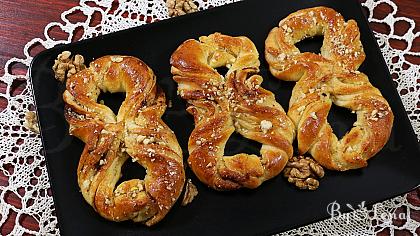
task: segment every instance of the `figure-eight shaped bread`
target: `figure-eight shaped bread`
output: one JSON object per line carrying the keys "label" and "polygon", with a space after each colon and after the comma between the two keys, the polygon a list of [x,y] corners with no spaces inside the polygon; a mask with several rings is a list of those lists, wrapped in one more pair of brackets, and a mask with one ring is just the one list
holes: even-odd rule
{"label": "figure-eight shaped bread", "polygon": [[[134,57],[120,56],[105,56],[92,62],[88,68],[69,78],[63,96],[65,103],[65,116],[70,125],[70,133],[86,143],[79,162],[77,173],[79,186],[86,201],[104,218],[114,221],[132,220],[136,222],[142,222],[149,226],[159,222],[168,212],[180,195],[185,179],[181,149],[172,130],[160,119],[166,108],[164,93],[157,87],[154,73],[145,63]],[[130,158],[135,162],[146,168],[147,173],[144,180],[136,179],[125,181],[116,186],[117,182],[120,178],[122,165]],[[101,92],[126,92],[126,98],[122,104],[116,116],[106,105],[97,103],[97,98]]]}
{"label": "figure-eight shaped bread", "polygon": [[[378,89],[370,83],[367,76],[357,70],[365,58],[357,25],[354,20],[345,21],[341,15],[332,9],[324,7],[317,7],[300,10],[291,14],[279,22],[279,26],[272,29],[266,40],[265,56],[272,74],[280,80],[298,81],[294,87],[290,101],[288,114],[293,121],[297,129],[298,147],[300,154],[308,152],[323,166],[329,169],[343,171],[367,166],[367,160],[379,152],[386,143],[390,135],[393,122],[393,114],[389,105]],[[357,120],[351,130],[339,141],[327,121],[327,117],[332,104],[344,107],[357,114]],[[323,34],[324,38],[321,55],[307,52],[301,53],[294,44],[308,37],[318,36]]]}
{"label": "figure-eight shaped bread", "polygon": [[[262,77],[256,74],[259,70],[258,52],[253,43],[247,37],[232,37],[216,33],[206,37],[200,37],[200,41],[192,40],[187,40],[172,54],[171,61],[173,77],[178,84],[178,92],[189,104],[187,111],[194,116],[195,128],[190,136],[188,146],[190,155],[188,161],[190,166],[198,178],[204,183],[217,190],[231,190],[243,187],[250,188],[257,188],[262,182],[279,174],[293,153],[292,144],[294,136],[294,130],[293,123],[286,115],[280,104],[276,102],[273,94],[261,87]],[[232,156],[224,156],[224,150],[227,140],[235,130],[246,138],[262,143],[261,156],[240,153]],[[215,68],[224,66],[229,69],[225,76],[220,75]]]}

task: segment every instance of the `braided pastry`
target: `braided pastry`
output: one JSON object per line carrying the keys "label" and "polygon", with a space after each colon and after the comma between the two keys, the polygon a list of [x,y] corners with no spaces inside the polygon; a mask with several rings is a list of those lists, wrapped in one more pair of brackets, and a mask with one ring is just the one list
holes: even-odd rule
{"label": "braided pastry", "polygon": [[[187,40],[172,54],[171,61],[173,78],[178,84],[178,92],[189,104],[187,111],[194,116],[195,128],[190,136],[188,146],[190,155],[188,162],[193,171],[200,180],[208,186],[217,190],[231,190],[243,187],[248,188],[256,188],[263,182],[279,174],[293,153],[292,143],[294,136],[293,124],[275,98],[273,93],[260,87],[263,79],[258,75],[260,63],[255,45],[247,37],[232,37],[216,33],[206,37],[200,37],[200,41],[192,40]],[[224,156],[224,150],[227,140],[235,130],[246,138],[262,143],[261,157],[242,153],[231,156]],[[224,66],[229,69],[225,76],[220,75],[214,68]]]}
{"label": "braided pastry", "polygon": [[[105,56],[90,63],[90,67],[81,71],[68,79],[63,97],[65,102],[65,116],[70,126],[70,133],[86,143],[79,162],[77,173],[79,186],[85,199],[100,215],[109,220],[116,221],[132,220],[136,222],[142,222],[150,226],[160,221],[168,212],[180,195],[185,179],[181,149],[172,130],[160,119],[166,108],[165,96],[161,89],[157,87],[154,73],[146,64],[137,58],[125,56]],[[136,179],[125,181],[116,186],[117,182],[120,178],[122,165],[130,158],[147,169],[147,173],[144,180]],[[107,92],[126,92],[126,98],[122,104],[116,116],[107,106],[96,103],[100,91]]]}
{"label": "braided pastry", "polygon": [[[293,89],[290,101],[288,114],[297,128],[298,151],[302,154],[308,152],[323,166],[329,169],[343,171],[367,166],[367,160],[379,152],[389,139],[393,122],[393,114],[389,105],[378,89],[371,84],[366,75],[356,70],[364,60],[365,56],[360,39],[360,34],[356,22],[352,20],[345,22],[342,16],[332,9],[324,7],[317,7],[297,11],[279,22],[279,26],[272,29],[266,40],[265,56],[270,68],[271,73],[278,79],[292,81],[298,81]],[[357,120],[351,130],[339,141],[327,121],[327,117],[332,104],[344,107],[357,114]],[[320,55],[307,52],[301,53],[294,44],[308,37],[313,37],[319,35],[325,35]]]}

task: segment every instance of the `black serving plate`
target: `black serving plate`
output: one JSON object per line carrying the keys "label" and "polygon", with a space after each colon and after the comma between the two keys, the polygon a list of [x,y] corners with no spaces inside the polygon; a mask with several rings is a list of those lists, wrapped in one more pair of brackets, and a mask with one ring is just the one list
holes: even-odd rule
{"label": "black serving plate", "polygon": [[[410,191],[420,183],[420,152],[416,137],[374,37],[369,28],[358,1],[314,0],[285,1],[275,0],[248,0],[241,2],[114,33],[46,50],[35,57],[31,69],[31,74],[49,172],[60,230],[62,235],[265,235],[279,232],[330,217],[327,210],[328,204],[334,202],[341,204],[341,211],[349,211],[347,203],[355,207],[364,201],[370,204]],[[176,85],[171,78],[169,59],[171,54],[184,40],[218,32],[235,36],[243,35],[249,37],[255,44],[260,52],[261,74],[264,78],[263,86],[276,94],[277,99],[286,109],[294,83],[278,81],[271,76],[263,56],[265,39],[268,33],[280,20],[296,10],[315,6],[329,6],[342,13],[346,19],[354,19],[358,22],[367,58],[359,70],[368,75],[372,84],[379,88],[390,104],[395,115],[394,127],[388,144],[370,161],[367,168],[343,172],[327,172],[318,190],[311,192],[296,189],[280,176],[268,181],[256,190],[243,190],[232,192],[217,192],[202,185],[188,169],[187,174],[198,187],[199,195],[187,208],[176,204],[164,220],[151,228],[130,222],[114,223],[101,218],[84,200],[77,184],[76,169],[84,144],[68,134],[68,125],[63,116],[63,105],[62,94],[65,86],[55,80],[51,68],[57,55],[65,49],[83,55],[88,62],[104,55],[114,54],[131,55],[142,58],[157,74],[158,82],[173,103],[173,108],[168,108],[163,118],[176,134],[187,159],[187,140],[193,128],[193,118],[185,112],[185,103],[176,95]],[[355,118],[349,111],[335,108],[328,118],[338,136],[349,130]],[[229,141],[226,150],[227,154],[240,152],[257,153],[259,146],[235,134]],[[141,177],[144,172],[141,167],[128,164],[124,168],[123,179]],[[104,94],[105,103],[115,110],[123,99],[122,95]],[[320,46],[321,39],[302,42],[299,46],[302,50],[316,51]]]}

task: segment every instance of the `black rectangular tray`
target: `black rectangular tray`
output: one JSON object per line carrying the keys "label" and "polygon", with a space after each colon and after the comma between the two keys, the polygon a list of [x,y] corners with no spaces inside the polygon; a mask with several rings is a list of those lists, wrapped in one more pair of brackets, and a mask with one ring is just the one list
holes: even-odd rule
{"label": "black rectangular tray", "polygon": [[[420,152],[417,140],[376,41],[370,30],[358,1],[315,0],[284,1],[278,0],[249,0],[197,13],[126,30],[46,50],[35,57],[30,68],[51,184],[61,233],[66,235],[266,235],[283,231],[329,217],[326,205],[335,201],[343,206],[347,203],[355,206],[364,201],[370,204],[407,192],[420,184]],[[259,49],[261,64],[261,74],[264,78],[263,86],[276,94],[276,98],[286,110],[294,83],[278,81],[271,76],[263,56],[265,39],[268,33],[280,20],[296,10],[315,6],[328,6],[338,10],[346,19],[354,19],[358,22],[367,59],[359,69],[368,75],[372,84],[379,88],[390,104],[396,117],[390,140],[380,153],[370,160],[367,168],[340,173],[328,171],[321,181],[320,189],[312,192],[297,190],[282,177],[278,176],[255,190],[243,190],[232,192],[218,192],[204,187],[188,169],[187,174],[198,187],[199,195],[190,206],[182,207],[177,203],[164,220],[151,228],[130,222],[115,223],[102,219],[84,200],[77,184],[76,168],[84,143],[68,134],[68,125],[63,116],[63,104],[62,95],[64,85],[55,80],[51,68],[57,55],[65,49],[83,55],[87,62],[104,55],[114,54],[131,55],[142,58],[157,74],[158,82],[174,105],[167,110],[163,118],[176,134],[187,159],[187,140],[193,128],[193,118],[185,112],[185,104],[176,93],[176,85],[171,78],[169,59],[171,54],[184,40],[218,32],[235,36],[243,35],[249,37]],[[343,135],[349,128],[354,120],[350,112],[340,109],[334,109],[329,119],[338,135]],[[258,146],[236,135],[230,139],[226,149],[228,154],[244,151],[257,153]],[[124,179],[133,178],[144,172],[141,168],[127,164],[124,168]],[[118,95],[104,95],[106,104],[116,109],[124,96]],[[301,50],[313,50],[320,47],[321,39],[305,41],[300,44]]]}

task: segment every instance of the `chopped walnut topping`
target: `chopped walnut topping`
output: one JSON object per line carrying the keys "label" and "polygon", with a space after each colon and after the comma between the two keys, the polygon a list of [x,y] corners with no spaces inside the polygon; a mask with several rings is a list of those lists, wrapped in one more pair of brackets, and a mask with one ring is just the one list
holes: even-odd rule
{"label": "chopped walnut topping", "polygon": [[306,97],[306,94],[302,92],[299,98],[302,99]]}
{"label": "chopped walnut topping", "polygon": [[382,118],[389,114],[389,112],[380,112],[377,114],[379,118]]}
{"label": "chopped walnut topping", "polygon": [[90,185],[91,181],[87,179],[82,182],[82,187],[83,189],[87,189]]}
{"label": "chopped walnut topping", "polygon": [[113,133],[105,129],[102,129],[101,132],[101,134],[111,134]]}
{"label": "chopped walnut topping", "polygon": [[288,25],[284,24],[283,26],[282,24],[282,28],[288,33],[291,33],[292,31],[292,30]]}
{"label": "chopped walnut topping", "polygon": [[297,108],[297,111],[300,113],[305,110],[306,106],[301,106]]}
{"label": "chopped walnut topping", "polygon": [[61,82],[63,82],[69,77],[86,68],[84,64],[84,60],[83,56],[77,54],[73,57],[71,57],[71,52],[67,51],[63,51],[62,53],[58,55],[52,68],[55,74],[55,78]]}
{"label": "chopped walnut topping", "polygon": [[311,118],[313,118],[315,120],[319,119],[318,118],[315,112],[311,112],[310,114]]}
{"label": "chopped walnut topping", "polygon": [[147,136],[139,135],[136,137],[136,141],[139,142],[143,142],[146,137]]}
{"label": "chopped walnut topping", "polygon": [[191,0],[167,0],[166,3],[166,5],[168,9],[168,13],[170,17],[173,17],[187,14],[188,13],[197,12],[198,10],[198,6]]}
{"label": "chopped walnut topping", "polygon": [[143,185],[142,184],[138,184],[138,188],[137,186],[138,190],[139,191],[143,191],[144,189]]}
{"label": "chopped walnut topping", "polygon": [[198,195],[198,191],[196,187],[192,182],[191,179],[188,179],[185,188],[185,190],[181,205],[184,206],[185,206],[192,202],[194,198]]}
{"label": "chopped walnut topping", "polygon": [[101,159],[99,162],[100,167],[101,166],[106,164],[107,162],[107,160],[105,159]]}
{"label": "chopped walnut topping", "polygon": [[278,55],[278,59],[280,60],[284,60],[286,58],[286,54],[284,53],[282,53]]}
{"label": "chopped walnut topping", "polygon": [[372,117],[375,117],[378,112],[379,111],[375,109],[375,110],[372,111],[371,114]]}
{"label": "chopped walnut topping", "polygon": [[111,205],[112,202],[111,201],[107,196],[105,199],[105,205]]}
{"label": "chopped walnut topping", "polygon": [[317,178],[321,179],[324,175],[324,171],[322,167],[316,161],[311,158],[307,157],[300,156],[298,157],[293,157],[287,164],[284,170],[284,177],[288,178],[288,182],[293,184],[301,189],[305,189],[314,190],[319,187],[319,182]]}
{"label": "chopped walnut topping", "polygon": [[388,114],[388,112],[381,112],[376,109],[374,111],[373,109],[369,117],[368,116],[368,120],[378,121],[379,118],[383,118],[384,116]]}
{"label": "chopped walnut topping", "polygon": [[271,122],[266,120],[262,120],[260,124],[260,127],[263,132],[264,133],[265,133],[273,127],[272,123]]}
{"label": "chopped walnut topping", "polygon": [[353,152],[354,150],[352,146],[348,146],[345,151],[346,152]]}
{"label": "chopped walnut topping", "polygon": [[117,56],[112,56],[111,59],[112,62],[114,62],[118,63],[123,61],[123,57]]}
{"label": "chopped walnut topping", "polygon": [[139,192],[139,188],[136,186],[134,186],[130,188],[130,192],[134,192],[138,193]]}
{"label": "chopped walnut topping", "polygon": [[25,121],[24,126],[35,133],[39,134],[40,132],[39,130],[37,117],[35,113],[36,112],[31,111],[27,111],[25,115]]}
{"label": "chopped walnut topping", "polygon": [[144,138],[143,143],[143,144],[148,145],[146,144],[153,143],[155,141],[153,137],[149,138]]}

